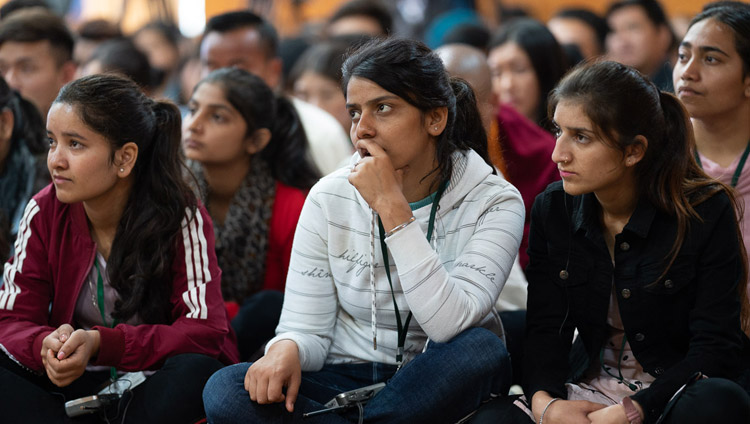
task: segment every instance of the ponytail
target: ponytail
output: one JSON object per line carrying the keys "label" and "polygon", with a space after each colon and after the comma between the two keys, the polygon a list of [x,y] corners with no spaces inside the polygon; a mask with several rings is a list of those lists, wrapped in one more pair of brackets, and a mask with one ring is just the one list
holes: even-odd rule
{"label": "ponytail", "polygon": [[[594,132],[606,143],[623,152],[643,137],[649,142],[644,157],[635,167],[636,189],[639,196],[644,196],[660,211],[673,217],[676,222],[676,236],[671,248],[664,259],[664,267],[660,276],[650,284],[655,284],[664,277],[675,260],[684,241],[692,219],[701,219],[693,207],[723,190],[737,210],[738,217],[743,215],[732,188],[706,175],[695,160],[695,141],[689,115],[680,101],[673,95],[659,91],[651,81],[634,69],[616,62],[603,61],[582,64],[566,75],[550,94],[548,114],[552,116],[557,105],[562,101],[573,101],[580,105],[593,126]],[[742,271],[741,297],[742,305],[742,324],[746,334],[750,329],[750,307],[747,300],[746,286],[747,278],[747,258],[741,234],[737,225],[737,240],[741,249]]]}
{"label": "ponytail", "polygon": [[155,126],[150,140],[139,153],[134,171],[135,180],[126,209],[123,213],[114,241],[107,270],[111,284],[120,294],[113,317],[123,321],[137,314],[147,323],[163,323],[169,320],[169,298],[171,291],[171,266],[174,256],[174,250],[180,230],[180,225],[188,210],[190,218],[196,214],[196,197],[183,180],[184,163],[180,157],[181,123],[180,111],[169,101],[150,101]]}
{"label": "ponytail", "polygon": [[266,128],[271,132],[271,139],[259,155],[267,163],[275,180],[302,190],[307,190],[319,180],[320,174],[310,158],[308,141],[296,110],[289,100],[276,96],[268,85],[258,76],[237,68],[222,68],[212,72],[200,81],[196,87],[206,83],[215,84],[221,87],[227,100],[243,118],[247,126],[246,137],[252,137],[253,133],[259,129]]}
{"label": "ponytail", "polygon": [[456,98],[455,111],[455,116],[450,134],[450,138],[455,141],[456,147],[460,150],[467,150],[471,149],[478,153],[487,163],[491,165],[489,158],[487,143],[488,139],[477,104],[476,95],[469,83],[463,79],[456,77],[450,77],[450,83]]}
{"label": "ponytail", "polygon": [[299,117],[292,103],[286,98],[277,96],[274,100],[275,115],[270,124],[271,139],[267,145],[260,154],[269,166],[274,178],[287,185],[304,190],[310,189],[320,178],[320,173],[312,161],[309,152],[309,144]]}
{"label": "ponytail", "polygon": [[138,145],[138,156],[132,172],[134,182],[114,238],[108,262],[107,271],[111,285],[119,295],[112,316],[122,322],[136,315],[145,322],[151,324],[166,323],[170,321],[169,299],[172,291],[172,265],[183,220],[187,215],[192,218],[196,213],[196,198],[183,178],[184,163],[180,154],[181,122],[179,110],[171,102],[162,101],[156,102],[148,98],[135,83],[123,77],[99,74],[89,76],[73,81],[62,88],[55,102],[73,105],[83,123],[110,142],[113,152],[130,141]]}

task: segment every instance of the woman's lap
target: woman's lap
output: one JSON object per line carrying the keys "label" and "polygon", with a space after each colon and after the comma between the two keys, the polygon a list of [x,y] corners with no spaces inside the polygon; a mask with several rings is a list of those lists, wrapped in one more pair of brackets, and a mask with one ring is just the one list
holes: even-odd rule
{"label": "woman's lap", "polygon": [[[328,365],[319,372],[304,373],[294,415],[285,413],[280,405],[261,406],[251,401],[244,387],[244,377],[250,364],[238,364],[224,369],[211,378],[203,394],[210,422],[218,423],[239,420],[246,422],[295,422],[302,413],[322,409],[323,404],[339,393],[387,380],[387,386],[364,406],[364,417],[369,422],[416,422],[455,421],[474,411],[483,400],[487,400],[491,394],[506,393],[510,380],[510,367],[507,351],[499,338],[485,329],[476,328],[465,331],[447,343],[431,343],[426,351],[408,363],[394,376],[395,367],[382,364],[358,364]],[[304,420],[311,423],[348,422],[335,412]],[[350,420],[356,420],[359,414],[357,408],[343,413]]]}

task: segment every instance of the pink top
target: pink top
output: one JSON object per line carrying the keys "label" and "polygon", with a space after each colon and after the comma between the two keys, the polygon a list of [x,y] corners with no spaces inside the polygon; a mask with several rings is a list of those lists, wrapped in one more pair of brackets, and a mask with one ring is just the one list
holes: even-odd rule
{"label": "pink top", "polygon": [[[748,162],[746,162],[742,170],[735,188],[740,200],[744,207],[743,215],[740,219],[740,226],[746,249],[750,248],[750,177],[745,169],[748,169]],[[740,160],[741,154],[726,168],[721,166],[710,159],[699,153],[702,166],[705,172],[710,176],[730,186],[733,176]],[[748,293],[750,296],[750,282],[748,282]],[[750,262],[750,253],[748,259]]]}
{"label": "pink top", "polygon": [[[589,377],[585,379],[581,386],[588,386],[610,399],[615,403],[619,403],[623,397],[629,396],[648,387],[656,378],[645,372],[634,356],[628,342],[624,340],[625,334],[616,297],[613,290],[611,295],[607,319],[607,323],[610,336],[603,348],[601,357],[603,366],[597,361],[591,367]],[[611,375],[623,377],[623,382]],[[596,399],[586,399],[597,402]]]}

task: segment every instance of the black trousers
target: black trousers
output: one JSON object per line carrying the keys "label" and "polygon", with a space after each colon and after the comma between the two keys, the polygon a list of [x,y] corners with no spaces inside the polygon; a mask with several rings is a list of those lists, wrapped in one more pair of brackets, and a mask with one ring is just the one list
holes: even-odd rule
{"label": "black trousers", "polygon": [[224,365],[217,360],[200,354],[184,354],[175,356],[167,360],[162,368],[152,375],[143,383],[124,395],[119,401],[112,404],[104,411],[72,418],[67,417],[64,410],[64,402],[95,394],[109,382],[109,372],[86,372],[69,386],[60,388],[51,383],[46,375],[37,375],[21,367],[4,354],[0,354],[0,421],[5,424],[22,423],[193,423],[205,417],[202,399],[203,387],[210,376]]}
{"label": "black trousers", "polygon": [[283,293],[273,290],[265,290],[254,294],[245,300],[236,316],[231,320],[231,325],[236,334],[241,361],[247,361],[251,362],[262,356],[263,352],[258,350],[269,340],[275,336],[275,330],[279,322],[283,301]]}
{"label": "black trousers", "polygon": [[[686,388],[686,389],[674,403],[668,406],[668,410],[660,424],[702,424],[717,423],[728,424],[739,423],[743,424],[750,423],[750,397],[741,386],[729,380],[718,378],[700,379]],[[512,404],[517,396],[510,396],[496,399],[483,405],[469,423],[474,424],[528,424],[534,422],[521,409]],[[649,422],[655,422],[658,417],[650,417]]]}

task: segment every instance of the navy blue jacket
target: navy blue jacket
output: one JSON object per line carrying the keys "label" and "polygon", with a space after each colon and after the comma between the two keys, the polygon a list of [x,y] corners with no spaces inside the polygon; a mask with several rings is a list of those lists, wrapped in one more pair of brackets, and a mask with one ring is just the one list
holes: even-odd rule
{"label": "navy blue jacket", "polygon": [[578,329],[589,363],[598,364],[600,350],[608,337],[606,321],[613,281],[625,333],[637,360],[647,372],[657,378],[652,385],[632,396],[644,409],[646,423],[655,421],[674,392],[697,370],[711,377],[735,378],[742,367],[742,351],[746,338],[740,327],[740,307],[738,284],[744,285],[735,211],[727,195],[722,192],[711,197],[695,207],[702,220],[692,219],[683,244],[675,261],[666,273],[662,275],[676,235],[676,219],[659,211],[647,200],[641,199],[628,223],[615,239],[614,266],[603,237],[599,205],[594,195],[568,196],[559,182],[552,184],[537,197],[533,206],[529,244],[527,334],[524,361],[524,391],[530,399],[536,391],[545,390],[555,397],[566,398],[565,382],[572,374],[568,360],[574,328]]}

